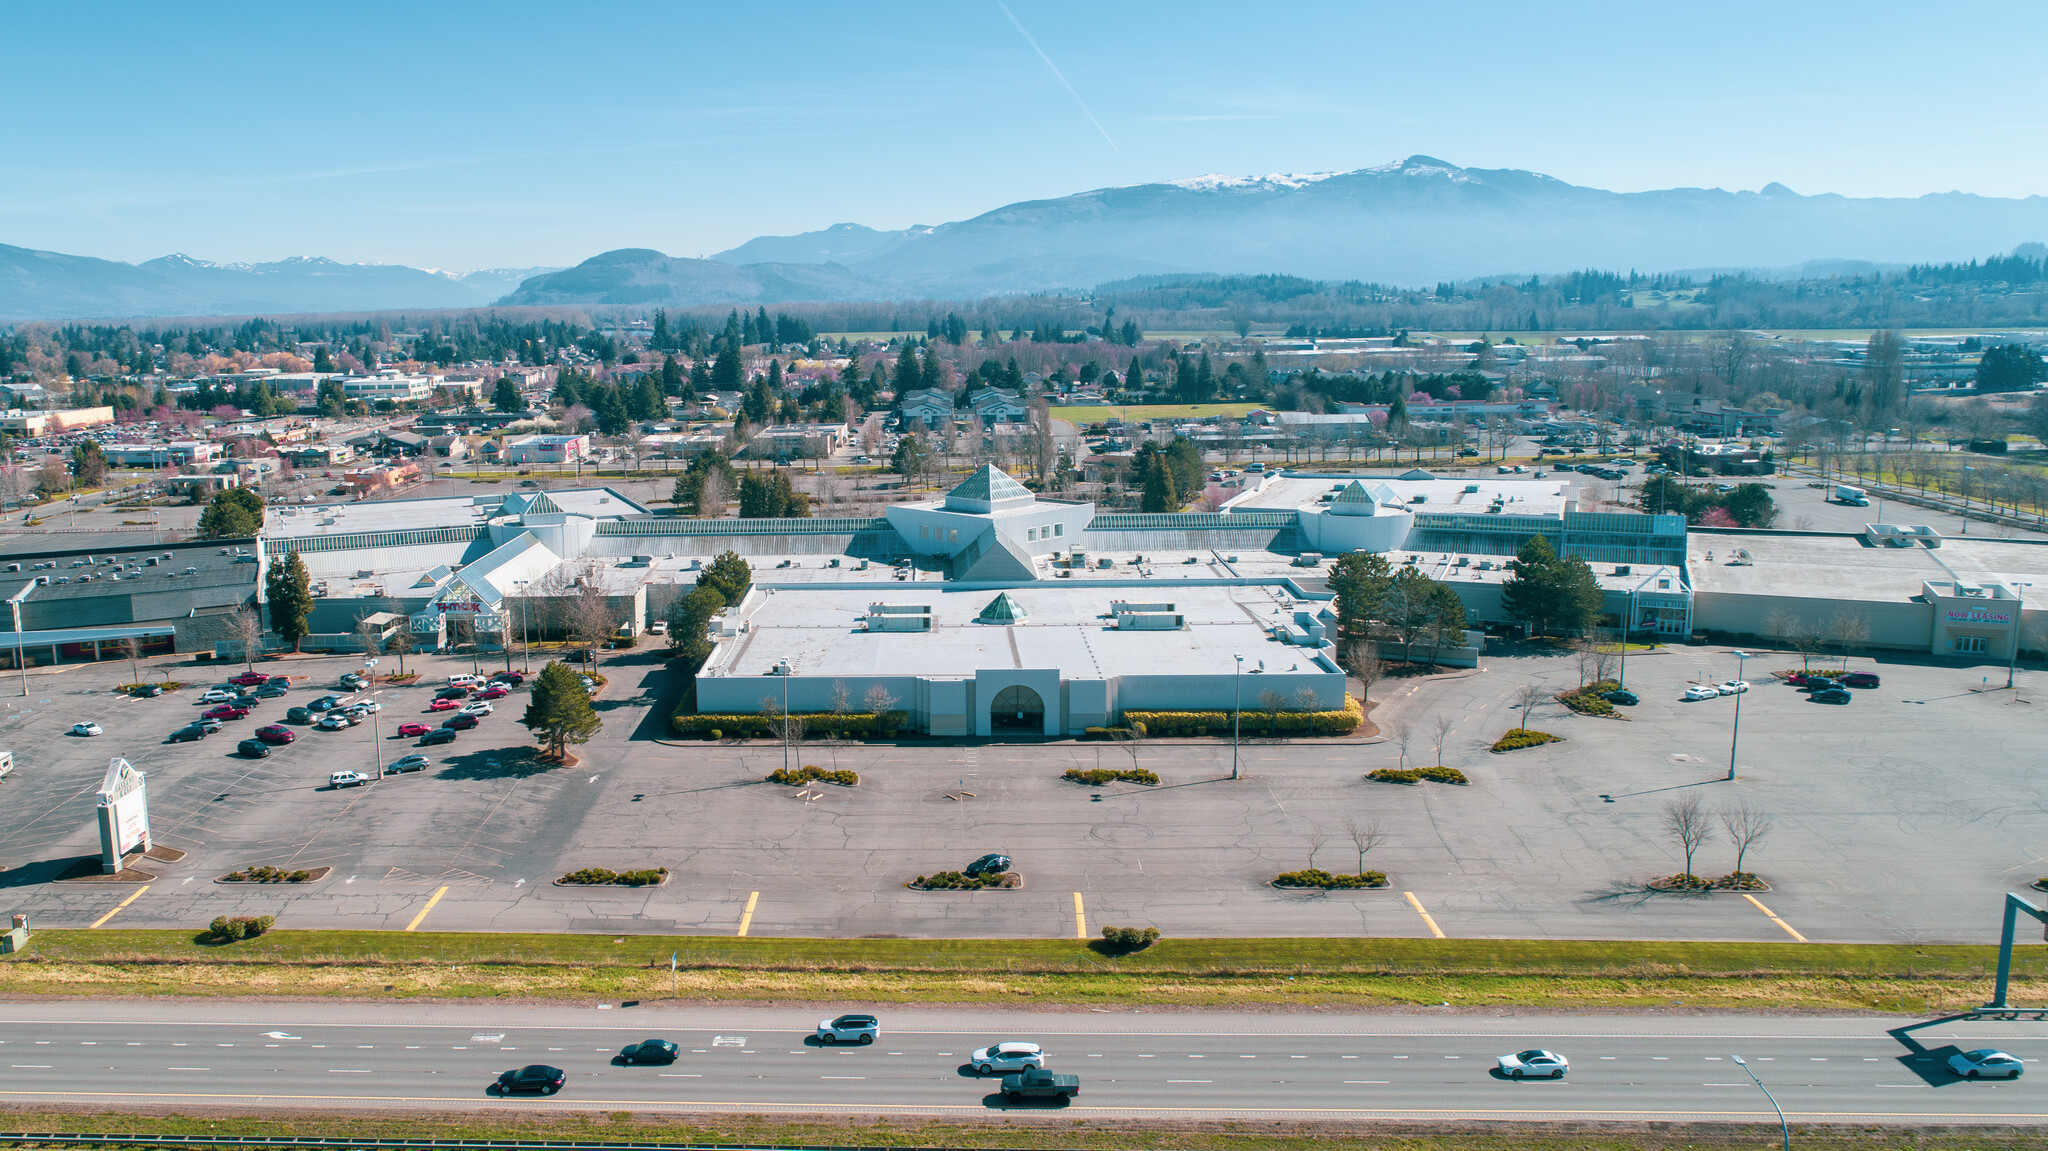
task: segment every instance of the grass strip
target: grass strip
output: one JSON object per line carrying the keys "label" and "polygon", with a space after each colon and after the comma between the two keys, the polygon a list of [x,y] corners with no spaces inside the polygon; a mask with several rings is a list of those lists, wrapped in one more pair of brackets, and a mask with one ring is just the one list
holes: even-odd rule
{"label": "grass strip", "polygon": [[[1134,955],[1107,956],[1076,940],[815,939],[274,930],[257,939],[222,945],[191,932],[155,930],[50,930],[37,932],[26,952],[0,960],[0,994],[430,998],[663,999],[671,993],[670,955],[683,966],[672,982],[677,997],[699,1000],[1163,1006],[1349,1008],[1413,1005],[1502,1006],[1866,1009],[1919,1013],[1975,1007],[1988,999],[1997,949],[1981,946],[1305,938],[1164,940]],[[2048,951],[2015,953],[2013,1001],[2048,1002]]]}
{"label": "grass strip", "polygon": [[[791,1118],[756,1115],[666,1115],[629,1112],[565,1111],[508,1115],[349,1113],[268,1110],[243,1114],[227,1108],[199,1111],[86,1112],[44,1107],[0,1106],[0,1128],[58,1133],[472,1140],[579,1140],[827,1147],[940,1147],[1006,1149],[1118,1149],[1122,1151],[1324,1151],[1334,1148],[1372,1148],[1383,1151],[1714,1151],[1775,1146],[1779,1132],[1775,1124],[1614,1124],[1526,1125],[1445,1123],[1158,1121],[1066,1118],[1055,1113],[974,1121],[911,1118]],[[2048,1131],[2037,1127],[1933,1129],[1837,1125],[1794,1125],[1794,1142],[1807,1151],[1975,1151],[2048,1148]]]}

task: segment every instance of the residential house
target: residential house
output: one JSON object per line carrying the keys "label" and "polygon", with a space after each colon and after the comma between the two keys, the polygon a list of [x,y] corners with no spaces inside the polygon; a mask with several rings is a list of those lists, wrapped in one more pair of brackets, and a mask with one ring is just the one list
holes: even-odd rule
{"label": "residential house", "polygon": [[955,415],[955,403],[951,394],[940,389],[920,389],[906,393],[898,407],[906,421],[920,421],[925,427],[935,429],[951,421]]}
{"label": "residential house", "polygon": [[1029,413],[1028,407],[1016,392],[994,387],[983,387],[970,394],[969,402],[974,413],[989,425],[1024,421]]}

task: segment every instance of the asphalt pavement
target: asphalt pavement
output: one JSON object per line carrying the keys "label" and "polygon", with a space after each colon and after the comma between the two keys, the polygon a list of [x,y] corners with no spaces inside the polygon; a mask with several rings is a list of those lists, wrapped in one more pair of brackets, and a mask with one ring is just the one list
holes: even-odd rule
{"label": "asphalt pavement", "polygon": [[[267,1004],[181,1001],[96,1004],[58,1002],[0,1005],[0,1101],[34,1103],[463,1111],[613,1108],[639,1111],[949,1115],[1054,1109],[1088,1117],[1582,1121],[1772,1121],[1772,1108],[1733,1057],[1744,1056],[1794,1122],[2035,1123],[2043,1121],[2042,1081],[1966,1082],[1944,1069],[1953,1050],[1996,1045],[2034,1063],[2048,1048],[2048,1023],[1953,1022],[1893,1032],[1914,1022],[1874,1017],[1176,1014],[1124,1012],[884,1011],[882,1038],[871,1047],[819,1047],[810,1028],[846,1005],[793,1009],[325,1003]],[[966,1066],[972,1049],[1007,1038],[1042,1042],[1051,1069],[1081,1076],[1082,1095],[1064,1105],[1002,1103],[996,1081]],[[1572,1062],[1563,1082],[1512,1082],[1496,1072],[1496,1056],[1530,1047],[1554,1048]],[[535,1062],[564,1068],[568,1082],[558,1096],[498,1098],[488,1090],[499,1072]],[[620,1048],[648,1037],[670,1038],[683,1049],[672,1066],[625,1066],[614,1061]]]}

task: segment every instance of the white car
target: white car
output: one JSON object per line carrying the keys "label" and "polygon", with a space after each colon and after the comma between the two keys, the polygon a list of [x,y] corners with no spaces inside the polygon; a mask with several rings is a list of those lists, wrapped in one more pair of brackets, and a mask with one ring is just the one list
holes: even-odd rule
{"label": "white car", "polygon": [[324,716],[314,724],[315,728],[324,731],[335,731],[344,730],[353,725],[353,721],[347,716],[338,712],[334,712]]}
{"label": "white car", "polygon": [[364,715],[383,711],[382,704],[373,700],[364,699],[352,702],[346,708],[351,714]]}
{"label": "white car", "polygon": [[879,1034],[879,1024],[876,1016],[865,1014],[848,1014],[832,1019],[821,1020],[816,1029],[815,1035],[820,1044],[831,1044],[843,1042],[855,1043],[864,1045],[873,1043]]}
{"label": "white car", "polygon": [[98,736],[103,734],[103,729],[95,722],[80,722],[74,724],[70,729],[71,734],[82,736]]}
{"label": "white car", "polygon": [[1719,695],[1725,696],[1748,692],[1750,686],[1748,682],[1737,679],[1723,682],[1717,685],[1715,689]]}
{"label": "white car", "polygon": [[1998,1077],[2017,1079],[2023,1074],[2023,1064],[2021,1060],[2007,1053],[1993,1049],[1978,1049],[1949,1056],[1948,1063],[1952,1071],[1965,1078]]}
{"label": "white car", "polygon": [[330,787],[337,788],[359,785],[370,781],[374,778],[366,773],[353,770],[345,770],[331,773],[328,782]]}
{"label": "white car", "polygon": [[1502,1073],[1513,1079],[1540,1077],[1559,1079],[1565,1077],[1569,1069],[1568,1061],[1561,1055],[1544,1049],[1530,1049],[1515,1054],[1500,1056],[1497,1062]]}
{"label": "white car", "polygon": [[656,620],[650,625],[649,634],[658,636],[666,634],[668,629],[668,621],[664,620]]}
{"label": "white car", "polygon": [[1686,688],[1681,697],[1683,701],[1689,702],[1707,700],[1719,698],[1721,693],[1716,687],[1701,685],[1691,685]]}
{"label": "white car", "polygon": [[977,1072],[984,1075],[999,1072],[1007,1073],[1043,1067],[1047,1054],[1038,1043],[1006,1040],[972,1052],[970,1062]]}
{"label": "white car", "polygon": [[200,698],[199,702],[203,704],[213,704],[231,702],[239,698],[239,693],[223,688],[215,688],[207,691]]}
{"label": "white car", "polygon": [[485,716],[493,714],[495,707],[488,701],[477,700],[465,704],[458,710],[458,714],[466,714],[476,716]]}

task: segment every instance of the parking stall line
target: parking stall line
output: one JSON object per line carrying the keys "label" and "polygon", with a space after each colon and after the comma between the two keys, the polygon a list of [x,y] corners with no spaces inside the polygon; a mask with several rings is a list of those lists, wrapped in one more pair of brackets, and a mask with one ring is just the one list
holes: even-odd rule
{"label": "parking stall line", "polygon": [[1445,934],[1412,892],[1404,892],[1405,897],[1427,926],[1435,938],[1446,938]]}
{"label": "parking stall line", "polygon": [[437,904],[445,895],[450,887],[444,885],[438,888],[429,899],[423,908],[417,913],[404,930],[408,932],[415,931]]}
{"label": "parking stall line", "polygon": [[97,929],[113,918],[120,912],[138,899],[142,894],[148,890],[150,885],[144,884],[116,906],[91,924],[89,929]]}
{"label": "parking stall line", "polygon": [[739,937],[746,937],[750,929],[751,923],[758,901],[759,891],[751,892],[740,921],[737,933]]}
{"label": "parking stall line", "polygon": [[1084,939],[1088,938],[1082,892],[1075,891],[1073,895],[1076,937],[1078,939]]}
{"label": "parking stall line", "polygon": [[1788,933],[1796,940],[1803,943],[1809,942],[1806,938],[1754,897],[1746,893],[1742,893],[1743,897],[1774,923]]}

